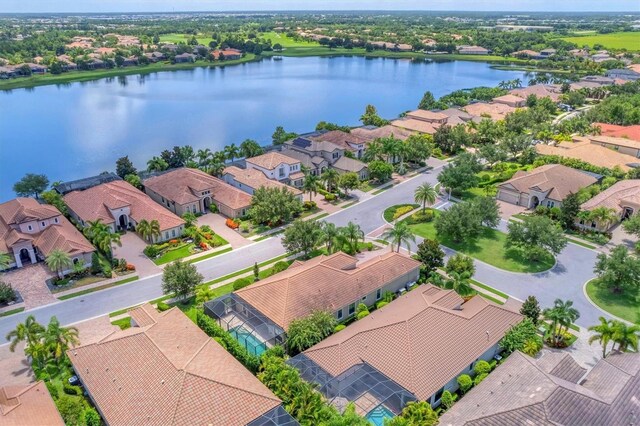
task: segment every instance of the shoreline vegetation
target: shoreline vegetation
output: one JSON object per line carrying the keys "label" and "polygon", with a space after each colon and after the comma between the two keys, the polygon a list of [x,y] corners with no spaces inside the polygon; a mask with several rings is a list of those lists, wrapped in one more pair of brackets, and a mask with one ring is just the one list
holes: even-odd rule
{"label": "shoreline vegetation", "polygon": [[50,73],[9,79],[0,80],[0,91],[6,91],[16,89],[26,89],[48,85],[61,85],[99,80],[105,78],[109,78],[133,75],[143,75],[160,72],[187,70],[198,68],[211,68],[238,65],[261,60],[265,58],[283,57],[305,57],[322,56],[326,57],[343,56],[355,56],[367,58],[412,59],[439,60],[485,62],[493,64],[505,70],[535,70],[535,68],[527,67],[523,68],[509,67],[509,65],[525,65],[527,61],[515,58],[508,58],[491,55],[430,54],[419,52],[396,52],[379,50],[379,51],[368,52],[363,48],[346,49],[342,48],[329,49],[321,46],[311,47],[288,47],[281,51],[266,51],[259,55],[248,53],[240,59],[221,62],[206,62],[202,61],[176,64],[160,63],[119,68],[84,71],[75,71],[54,75]]}

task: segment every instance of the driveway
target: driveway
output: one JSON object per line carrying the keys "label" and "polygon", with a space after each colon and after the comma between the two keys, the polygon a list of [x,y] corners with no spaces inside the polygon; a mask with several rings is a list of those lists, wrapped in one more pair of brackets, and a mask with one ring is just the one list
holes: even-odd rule
{"label": "driveway", "polygon": [[215,233],[220,235],[223,238],[228,241],[232,248],[234,249],[245,246],[253,242],[245,238],[238,232],[226,226],[226,218],[219,214],[208,213],[208,214],[201,216],[197,220],[197,226],[207,225],[210,226]]}
{"label": "driveway", "polygon": [[145,241],[133,232],[128,232],[121,236],[121,247],[115,245],[113,251],[114,257],[119,258],[123,258],[136,267],[140,279],[160,273],[161,269],[142,253],[147,245]]}
{"label": "driveway", "polygon": [[632,235],[625,232],[621,224],[617,224],[611,231],[612,237],[609,242],[602,247],[601,250],[608,253],[614,248],[619,245],[625,245],[629,250],[634,250],[637,239],[636,237]]}
{"label": "driveway", "polygon": [[513,216],[513,215],[523,213],[527,211],[526,207],[516,205],[499,200],[496,200],[500,210],[500,214],[503,219],[507,220]]}
{"label": "driveway", "polygon": [[50,292],[46,284],[46,280],[55,276],[44,263],[37,263],[2,274],[1,279],[19,292],[25,303],[25,309],[32,309],[36,307],[52,303],[57,300]]}

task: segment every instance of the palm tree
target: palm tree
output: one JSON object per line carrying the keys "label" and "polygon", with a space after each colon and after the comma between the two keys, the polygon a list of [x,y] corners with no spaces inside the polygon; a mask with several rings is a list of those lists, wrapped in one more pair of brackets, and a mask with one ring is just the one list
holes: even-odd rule
{"label": "palm tree", "polygon": [[590,211],[589,216],[590,220],[594,221],[601,226],[603,230],[608,229],[609,225],[614,222],[617,218],[617,216],[614,209],[601,206],[594,209]]}
{"label": "palm tree", "polygon": [[50,269],[56,271],[60,279],[64,277],[63,271],[72,267],[73,266],[73,262],[68,253],[65,252],[59,249],[55,249],[46,258],[45,262]]}
{"label": "palm tree", "polygon": [[380,139],[376,139],[369,143],[365,152],[363,159],[365,162],[369,162],[377,160],[385,160],[384,156],[383,147]]}
{"label": "palm tree", "polygon": [[210,174],[214,176],[220,176],[223,172],[225,168],[225,166],[224,161],[220,161],[219,159],[214,157],[207,163],[205,171]]}
{"label": "palm tree", "polygon": [[590,337],[588,341],[590,345],[593,341],[597,341],[601,343],[603,350],[602,355],[603,359],[606,355],[607,347],[612,338],[614,331],[612,322],[608,320],[601,316],[599,318],[600,324],[592,326],[588,328],[588,330],[596,333]]}
{"label": "palm tree", "polygon": [[145,241],[153,243],[154,237],[160,237],[161,235],[159,222],[155,219],[149,222],[143,218],[136,226],[136,230]]}
{"label": "palm tree", "polygon": [[87,221],[87,224],[83,231],[83,235],[93,242],[94,239],[98,237],[98,235],[108,232],[109,227],[103,223],[101,219],[98,219],[94,221]]}
{"label": "palm tree", "polygon": [[327,168],[322,174],[320,178],[326,185],[327,191],[332,192],[334,187],[337,183],[340,176],[336,169],[331,168]]}
{"label": "palm tree", "polygon": [[199,149],[197,152],[198,164],[198,168],[202,169],[206,167],[209,161],[212,157],[212,151],[208,148],[204,149]]}
{"label": "palm tree", "polygon": [[327,246],[327,250],[329,254],[333,253],[337,245],[338,247],[339,238],[341,234],[339,229],[337,228],[335,224],[328,222],[324,222],[322,227],[324,236],[324,240]]}
{"label": "palm tree", "polygon": [[547,320],[551,321],[551,326],[549,330],[551,336],[557,346],[562,338],[564,332],[568,330],[569,326],[579,318],[580,316],[579,312],[573,307],[573,303],[570,299],[565,302],[560,299],[555,299],[553,308],[548,308],[543,311],[543,317]]}
{"label": "palm tree", "polygon": [[11,258],[9,254],[8,253],[0,252],[0,271],[2,271],[8,268],[11,262]]}
{"label": "palm tree", "polygon": [[613,321],[613,329],[612,340],[619,345],[618,346],[617,350],[624,352],[633,351],[638,351],[638,343],[640,336],[640,325],[628,325],[624,322],[620,321]]}
{"label": "palm tree", "polygon": [[415,243],[416,239],[406,223],[407,222],[396,222],[393,227],[385,230],[381,236],[385,240],[390,242],[392,250],[394,245],[398,245],[397,246],[396,252],[399,252],[402,244],[406,244],[407,249],[410,253],[410,244],[411,242]]}
{"label": "palm tree", "polygon": [[214,289],[210,289],[208,285],[198,288],[195,293],[196,298],[195,299],[196,305],[200,306],[206,302],[215,298],[216,296],[216,292]]}
{"label": "palm tree", "polygon": [[233,164],[234,159],[240,155],[240,153],[239,149],[236,145],[232,143],[231,145],[228,145],[224,147],[224,152],[226,156],[226,158],[230,160]]}
{"label": "palm tree", "polygon": [[79,344],[78,329],[74,327],[62,327],[56,317],[54,315],[50,321],[44,334],[44,346],[52,353],[55,360],[59,361],[64,358],[64,355],[67,350],[73,346]]}
{"label": "palm tree", "polygon": [[461,296],[467,296],[474,293],[469,281],[471,275],[467,272],[461,273],[456,272],[452,272],[448,274],[450,278],[448,283],[453,290]]}
{"label": "palm tree", "polygon": [[309,193],[309,201],[311,201],[313,195],[317,194],[319,183],[318,185],[319,180],[317,176],[310,174],[306,174],[304,179],[303,186],[304,191]]}
{"label": "palm tree", "polygon": [[243,157],[248,158],[257,156],[262,154],[263,150],[261,146],[254,140],[250,139],[247,139],[240,144],[240,153]]}
{"label": "palm tree", "polygon": [[516,88],[522,87],[522,80],[518,78],[517,77],[514,81],[513,79],[513,86]]}
{"label": "palm tree", "polygon": [[389,137],[381,139],[382,147],[382,152],[386,155],[387,161],[394,163],[397,157],[400,153],[402,141],[396,138],[391,134]]}
{"label": "palm tree", "polygon": [[426,208],[426,204],[433,205],[437,198],[437,192],[431,184],[427,183],[424,183],[415,189],[414,196],[415,201],[422,204],[422,209],[424,213]]}
{"label": "palm tree", "polygon": [[354,253],[358,252],[358,243],[360,240],[364,240],[364,233],[358,224],[356,224],[350,221],[346,226],[340,229],[340,233],[351,249],[352,252]]}
{"label": "palm tree", "polygon": [[147,170],[150,172],[158,172],[162,171],[167,170],[169,166],[167,162],[163,159],[160,157],[154,156],[154,157],[150,159],[147,163]]}
{"label": "palm tree", "polygon": [[113,256],[112,247],[114,243],[120,247],[122,246],[120,234],[109,231],[102,233],[95,237],[94,243],[100,250],[107,254],[110,260]]}
{"label": "palm tree", "polygon": [[6,339],[12,341],[9,348],[11,352],[14,352],[16,347],[19,342],[25,341],[28,347],[38,344],[42,333],[45,331],[44,327],[38,323],[33,315],[29,315],[26,319],[24,323],[19,323],[16,328],[7,334]]}

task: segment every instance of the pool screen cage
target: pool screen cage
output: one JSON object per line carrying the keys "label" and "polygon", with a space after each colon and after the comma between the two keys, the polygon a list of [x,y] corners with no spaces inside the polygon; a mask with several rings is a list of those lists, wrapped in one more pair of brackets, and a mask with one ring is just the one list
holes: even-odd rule
{"label": "pool screen cage", "polygon": [[[276,345],[283,345],[285,340],[285,331],[279,326],[235,294],[231,293],[205,303],[204,306],[204,312],[210,317],[216,320],[220,326],[228,332],[232,332],[241,328],[247,333],[254,337],[253,342],[257,341],[261,342],[262,348],[265,350]],[[245,338],[238,341],[250,351],[256,351],[254,347],[249,347],[249,340]]]}
{"label": "pool screen cage", "polygon": [[297,368],[304,379],[317,384],[319,390],[329,401],[333,405],[342,412],[349,402],[353,402],[356,406],[356,410],[360,415],[365,415],[375,408],[382,404],[395,414],[399,415],[406,404],[417,399],[413,394],[367,363],[357,364],[336,377],[332,376],[304,354],[300,354],[288,360],[289,364]]}
{"label": "pool screen cage", "polygon": [[280,405],[264,414],[247,424],[247,426],[298,426],[299,424],[293,417],[286,412],[284,408]]}

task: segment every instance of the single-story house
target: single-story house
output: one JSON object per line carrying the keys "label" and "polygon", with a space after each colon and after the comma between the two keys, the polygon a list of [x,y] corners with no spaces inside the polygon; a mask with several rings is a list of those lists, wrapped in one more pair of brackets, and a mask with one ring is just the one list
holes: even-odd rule
{"label": "single-story house", "polygon": [[215,60],[219,60],[221,57],[225,60],[234,60],[241,59],[242,55],[242,51],[235,49],[228,48],[228,49],[219,50],[215,50],[210,54]]}
{"label": "single-story house", "polygon": [[157,51],[152,52],[143,54],[149,59],[149,61],[154,63],[160,61],[165,60],[167,56],[163,53],[158,51]]}
{"label": "single-story house", "polygon": [[611,227],[623,220],[627,219],[640,211],[640,180],[634,179],[632,180],[623,180],[618,182],[595,196],[583,204],[580,208],[585,211],[590,211],[600,207],[613,209],[618,218],[615,222],[607,224],[592,222],[588,224],[578,220],[577,225],[589,229],[596,229],[600,231],[606,231]]}
{"label": "single-story house", "polygon": [[7,253],[12,257],[8,266],[18,268],[45,260],[48,255],[55,250],[60,250],[68,254],[74,263],[79,263],[83,265],[90,265],[92,253],[96,250],[77,228],[55,207],[51,205],[38,203],[34,198],[17,198],[0,204],[0,252]]}
{"label": "single-story house", "polygon": [[219,212],[228,217],[235,218],[247,215],[251,205],[251,196],[245,192],[227,183],[200,170],[186,167],[162,172],[143,180],[144,189],[147,195],[156,202],[177,215],[181,216],[188,212],[196,214],[203,214],[209,212],[212,204],[216,206]]}
{"label": "single-story house", "polygon": [[635,71],[631,69],[626,69],[613,69],[606,71],[605,75],[610,78],[623,80],[628,81],[635,81],[640,79],[640,73]]}
{"label": "single-story house", "polygon": [[599,179],[592,174],[557,164],[543,165],[531,171],[517,171],[512,178],[498,185],[497,199],[508,203],[526,207],[528,209],[534,209],[539,205],[547,207],[560,207],[565,197],[572,193],[577,193],[580,189],[596,183]]}
{"label": "single-story house", "polygon": [[44,425],[51,426],[64,426],[65,424],[49,392],[47,387],[43,381],[39,381],[25,386],[8,386],[0,387],[0,424],[7,426]]}
{"label": "single-story house", "polygon": [[501,103],[515,108],[521,108],[526,106],[526,100],[521,97],[510,94],[505,95],[493,98],[493,102],[497,103]]}
{"label": "single-story house", "polygon": [[519,97],[525,100],[531,95],[533,95],[539,99],[546,97],[550,98],[554,102],[559,102],[560,100],[561,94],[555,86],[540,84],[509,90],[509,94]]}
{"label": "single-story house", "polygon": [[334,163],[331,167],[335,169],[341,173],[353,172],[357,174],[360,180],[369,180],[369,173],[367,164],[359,160],[350,158],[343,156]]}
{"label": "single-story house", "polygon": [[120,180],[101,184],[81,190],[77,190],[67,193],[63,198],[68,207],[70,216],[78,223],[83,226],[88,226],[88,222],[99,220],[110,227],[113,232],[135,228],[141,220],[151,221],[158,220],[161,235],[153,237],[153,242],[160,242],[181,236],[184,229],[184,220],[156,204],[149,196],[125,181]]}
{"label": "single-story house", "polygon": [[514,112],[516,108],[502,103],[472,102],[464,107],[463,110],[474,117],[484,118],[488,118],[494,121],[504,120],[507,114]]}
{"label": "single-story house", "polygon": [[298,424],[284,410],[279,399],[215,340],[207,335],[176,307],[160,313],[148,303],[130,311],[132,328],[116,331],[97,342],[69,349],[67,354],[75,372],[106,424],[113,425],[147,424],[152,425],[209,425],[216,426],[271,425],[292,426]]}
{"label": "single-story house", "polygon": [[640,142],[640,125],[631,125],[627,126],[617,125],[605,123],[593,123],[593,125],[599,127],[601,136],[607,136],[611,137],[624,138]]}
{"label": "single-story house", "polygon": [[511,53],[511,56],[519,58],[531,58],[535,59],[539,57],[540,56],[540,52],[532,51],[534,50],[530,50],[524,49],[526,50],[522,50]]}
{"label": "single-story house", "polygon": [[[411,287],[419,278],[420,263],[405,255],[393,252],[384,254],[363,262],[340,251],[328,256],[323,255],[304,262],[296,261],[285,271],[278,273],[249,286],[217,299],[205,303],[205,312],[218,321],[221,326],[227,328],[241,325],[261,343],[264,349],[273,345],[284,343],[286,331],[293,320],[305,317],[318,310],[330,311],[339,322],[355,315],[357,305],[361,303],[370,306],[381,300],[385,292],[394,292]],[[253,318],[260,318],[259,324]]]}
{"label": "single-story house", "polygon": [[640,141],[630,139],[621,137],[603,136],[596,135],[594,136],[587,136],[593,145],[597,145],[612,149],[620,153],[629,155],[640,159]]}
{"label": "single-story house", "polygon": [[428,122],[423,120],[416,119],[408,117],[404,117],[396,120],[393,120],[390,124],[395,127],[414,133],[435,134],[437,130],[440,126],[440,124]]}
{"label": "single-story house", "polygon": [[305,380],[318,384],[318,390],[324,394],[332,404],[339,406],[352,401],[358,413],[364,416],[379,413],[398,415],[406,403],[417,400],[429,402],[433,406],[439,405],[444,390],[452,392],[458,389],[457,377],[472,372],[475,364],[481,360],[490,361],[501,352],[499,342],[511,327],[521,322],[523,316],[477,295],[466,301],[452,290],[444,290],[429,284],[418,287],[365,317],[287,361],[299,370]]}
{"label": "single-story house", "polygon": [[434,126],[442,125],[447,123],[449,116],[440,111],[432,111],[419,109],[412,111],[406,113],[406,117],[410,119],[414,119],[434,124]]}
{"label": "single-story house", "polygon": [[488,49],[484,48],[480,46],[458,46],[458,53],[460,54],[473,55],[487,55],[491,53],[492,52]]}
{"label": "single-story house", "polygon": [[541,50],[539,54],[539,58],[542,59],[548,58],[555,55],[557,52],[557,50],[552,48],[548,48]]}
{"label": "single-story house", "polygon": [[175,55],[174,59],[175,63],[184,63],[195,62],[197,56],[193,54],[189,53],[183,53],[181,54]]}
{"label": "single-story house", "polygon": [[385,138],[391,136],[397,139],[406,140],[413,132],[397,127],[390,125],[379,127],[369,125],[352,129],[350,133],[364,139],[368,143],[380,138]]}
{"label": "single-story house", "polygon": [[605,167],[611,169],[617,167],[626,172],[632,169],[632,165],[638,164],[638,159],[630,155],[621,153],[615,150],[599,145],[594,145],[587,138],[577,137],[571,142],[566,141],[558,143],[556,146],[543,144],[538,144],[534,147],[539,155],[556,155],[561,157],[577,159],[600,167]]}
{"label": "single-story house", "polygon": [[247,158],[245,161],[247,169],[255,169],[261,171],[267,178],[287,183],[291,183],[297,187],[301,186],[303,177],[302,172],[302,165],[300,161],[292,157],[276,151],[271,151],[255,157]]}
{"label": "single-story house", "polygon": [[256,169],[244,169],[234,166],[229,166],[224,169],[222,179],[227,183],[251,195],[260,187],[281,189],[285,188],[294,194],[298,199],[302,201],[302,193],[299,189],[268,178],[260,171]]}
{"label": "single-story house", "polygon": [[630,425],[636,423],[638,392],[640,385],[640,354],[632,352],[624,353],[615,351],[599,361],[589,371],[581,366],[567,352],[546,352],[541,358],[532,358],[520,352],[515,352],[478,385],[474,387],[440,417],[439,426],[523,425],[554,425],[558,426],[581,425]]}

